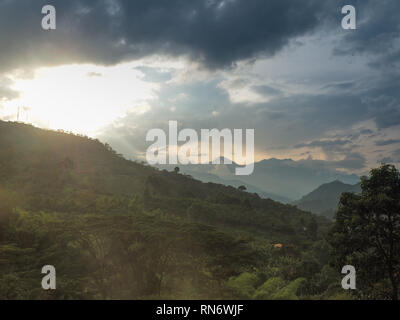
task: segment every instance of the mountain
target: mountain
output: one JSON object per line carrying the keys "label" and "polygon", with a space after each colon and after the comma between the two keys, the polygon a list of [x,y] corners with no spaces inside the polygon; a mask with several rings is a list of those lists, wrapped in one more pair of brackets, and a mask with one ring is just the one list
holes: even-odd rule
{"label": "mountain", "polygon": [[[97,140],[60,131],[42,130],[26,124],[0,121],[0,299],[231,299],[320,297],[342,293],[327,288],[337,281],[334,270],[330,269],[327,245],[324,239],[332,223],[327,219],[301,210],[291,205],[284,204],[229,186],[213,183],[205,183],[183,174],[161,170],[125,159],[108,145]],[[40,289],[40,271],[45,264],[55,266],[57,270],[57,290],[44,291]],[[264,283],[271,277],[279,280],[279,286],[265,290]],[[304,284],[304,289],[298,291],[299,283]],[[323,279],[313,286],[315,279]]]}
{"label": "mountain", "polygon": [[322,185],[315,190],[301,198],[301,199],[292,203],[301,209],[325,216],[329,218],[333,218],[338,205],[341,194],[345,192],[349,192],[360,193],[361,189],[360,183],[354,185],[346,184],[340,181],[333,181],[333,182]]}
{"label": "mountain", "polygon": [[297,199],[303,195],[308,193],[320,185],[335,180],[339,180],[348,183],[357,183],[359,180],[359,176],[346,174],[335,170],[324,168],[316,167],[311,163],[304,161],[295,161],[288,159],[284,160],[272,159],[256,162],[254,174],[248,177],[249,183],[269,191],[293,199]]}
{"label": "mountain", "polygon": [[[301,161],[294,161],[290,159],[278,160],[280,159],[269,159],[254,163],[254,171],[252,175],[248,176],[235,176],[236,163],[224,164],[221,160],[221,164],[193,165],[179,165],[180,170],[185,173],[193,176],[203,181],[217,181],[222,184],[235,186],[240,185],[248,186],[248,190],[261,190],[252,192],[263,192],[263,196],[286,203],[297,199],[310,192],[322,184],[337,180],[343,181],[345,183],[354,184],[359,181],[359,176],[353,175],[322,167],[315,166],[312,161],[303,160]],[[162,167],[172,171],[175,166],[162,166]]]}
{"label": "mountain", "polygon": [[[239,180],[239,177],[232,175],[232,171],[230,171],[235,169],[235,164],[230,165],[224,164],[221,160],[221,164],[197,165],[189,165],[179,166],[181,173],[188,175],[194,178],[206,183],[210,182],[228,186],[232,186],[237,188],[243,185],[245,186],[248,192],[257,194],[261,197],[267,199],[271,199],[283,203],[290,203],[292,200],[286,197],[269,192],[245,182],[245,179]],[[176,165],[157,165],[157,168],[164,169],[169,171],[173,171]]]}

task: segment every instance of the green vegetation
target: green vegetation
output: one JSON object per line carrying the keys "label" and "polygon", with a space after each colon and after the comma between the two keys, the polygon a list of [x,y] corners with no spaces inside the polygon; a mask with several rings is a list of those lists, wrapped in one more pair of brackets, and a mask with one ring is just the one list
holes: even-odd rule
{"label": "green vegetation", "polygon": [[[86,137],[38,129],[28,125],[0,121],[0,299],[295,299],[347,299],[354,298],[342,289],[340,269],[331,267],[330,245],[326,240],[332,224],[328,219],[234,188],[211,183],[203,183],[181,173],[178,168],[173,172],[162,171],[123,158],[107,145]],[[57,290],[44,291],[41,287],[41,268],[45,265],[55,265],[57,272]]]}
{"label": "green vegetation", "polygon": [[392,165],[383,165],[379,168],[372,170],[369,178],[363,176],[361,184],[362,191],[361,195],[350,193],[344,193],[341,198],[335,225],[331,232],[331,241],[337,266],[342,266],[347,264],[355,266],[357,271],[359,290],[355,291],[360,298],[398,300],[398,289],[400,282],[400,172]]}

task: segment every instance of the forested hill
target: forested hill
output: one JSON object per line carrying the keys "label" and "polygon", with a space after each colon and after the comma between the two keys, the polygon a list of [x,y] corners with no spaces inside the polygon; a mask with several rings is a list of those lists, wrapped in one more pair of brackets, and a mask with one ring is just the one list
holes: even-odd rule
{"label": "forested hill", "polygon": [[[147,198],[148,206],[152,209],[160,208],[167,209],[178,215],[184,214],[195,203],[208,202],[216,205],[237,208],[242,220],[234,222],[241,224],[252,223],[256,227],[265,227],[258,224],[256,215],[244,215],[242,212],[253,209],[262,209],[278,217],[284,214],[290,219],[279,227],[283,230],[301,230],[300,218],[312,218],[310,216],[292,206],[261,198],[256,195],[240,191],[232,187],[211,183],[203,183],[184,175],[158,170],[152,167],[126,160],[109,146],[93,139],[61,132],[50,131],[36,128],[32,126],[10,122],[0,122],[0,175],[3,186],[7,186],[18,192],[20,202],[26,207],[41,210],[65,211],[67,206],[69,211],[74,212],[86,211],[95,212],[99,209],[98,196],[118,197],[121,201],[135,196]],[[234,213],[230,209],[225,218],[218,209],[214,217],[210,212],[207,220],[234,220]],[[149,201],[154,197],[158,201]]]}
{"label": "forested hill", "polygon": [[[136,299],[153,297],[182,298],[272,298],[286,294],[295,297],[326,294],[327,283],[310,287],[312,279],[327,267],[328,259],[324,236],[330,221],[286,205],[229,187],[211,183],[203,183],[185,175],[163,171],[138,163],[126,160],[112,150],[110,146],[89,138],[65,133],[39,129],[29,125],[0,121],[0,298],[101,298]],[[56,265],[59,277],[56,292],[43,292],[40,287],[40,269],[45,264]],[[272,281],[273,290],[266,289],[268,280]],[[311,264],[313,268],[301,268],[301,264]]]}
{"label": "forested hill", "polygon": [[361,193],[361,187],[360,183],[354,185],[346,184],[340,181],[333,181],[333,182],[322,185],[315,190],[301,198],[301,199],[292,203],[298,207],[298,208],[318,214],[322,215],[329,218],[334,218],[335,213],[338,207],[340,196],[345,192]]}

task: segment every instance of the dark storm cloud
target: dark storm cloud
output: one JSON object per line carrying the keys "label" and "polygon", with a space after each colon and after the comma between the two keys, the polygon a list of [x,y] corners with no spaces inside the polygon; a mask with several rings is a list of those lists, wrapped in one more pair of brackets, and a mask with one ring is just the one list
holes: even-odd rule
{"label": "dark storm cloud", "polygon": [[335,54],[357,56],[361,55],[368,59],[367,64],[381,74],[381,79],[372,84],[370,88],[364,93],[364,103],[368,104],[369,112],[369,116],[373,119],[380,130],[400,125],[400,75],[399,71],[400,55],[400,21],[399,16],[400,6],[400,2],[396,0],[387,0],[381,1],[368,0],[357,2],[357,11],[358,21],[357,30],[348,33],[335,49]]}
{"label": "dark storm cloud", "polygon": [[396,50],[398,51],[393,51],[386,54],[382,57],[376,58],[378,59],[373,59],[369,64],[370,67],[377,69],[390,69],[397,68],[399,67],[400,59],[400,50]]}
{"label": "dark storm cloud", "polygon": [[400,4],[399,0],[384,0],[380,1],[372,0],[367,0],[363,1],[357,1],[356,4],[358,21],[357,30],[348,33],[345,38],[335,50],[336,54],[344,54],[349,55],[360,54],[375,55],[380,57],[372,60],[370,65],[378,68],[387,67],[391,67],[399,62],[399,47],[398,47],[400,36],[400,22],[399,18]]}
{"label": "dark storm cloud", "polygon": [[400,139],[391,139],[387,140],[380,140],[375,142],[375,145],[378,146],[386,146],[394,144],[396,144],[400,143]]}
{"label": "dark storm cloud", "polygon": [[[239,60],[251,58],[259,54],[270,56],[276,53],[292,39],[315,29],[322,21],[327,12],[331,12],[331,6],[319,0],[305,0],[301,1],[287,0],[148,0],[144,1],[126,0],[72,0],[64,1],[36,0],[20,0],[16,1],[0,0],[0,46],[2,50],[0,57],[0,68],[4,70],[29,66],[50,65],[72,62],[90,62],[104,64],[111,64],[153,54],[184,55],[211,68],[229,67]],[[45,31],[41,29],[41,7],[47,4],[55,5],[57,12],[57,31]]]}
{"label": "dark storm cloud", "polygon": [[[400,2],[396,0],[371,1],[341,0],[145,0],[34,0],[0,0],[0,74],[18,68],[25,69],[69,63],[89,63],[109,65],[157,54],[175,57],[184,56],[210,69],[229,68],[241,60],[275,55],[291,41],[315,31],[322,38],[332,27],[330,53],[335,46],[335,54],[353,56],[364,55],[363,61],[370,66],[353,77],[344,74],[339,61],[342,57],[334,56],[326,69],[316,61],[307,60],[304,69],[318,71],[320,78],[306,82],[309,76],[301,74],[301,68],[290,70],[291,76],[301,78],[300,83],[311,85],[304,93],[300,90],[295,94],[284,92],[287,79],[283,79],[282,91],[256,81],[250,84],[242,79],[231,82],[231,88],[247,87],[257,93],[275,98],[269,102],[248,106],[232,103],[227,92],[219,87],[222,80],[211,74],[207,81],[178,85],[164,82],[171,79],[170,71],[141,67],[137,69],[145,74],[143,80],[162,84],[156,100],[151,102],[151,110],[143,115],[129,114],[103,138],[125,154],[133,145],[136,153],[146,150],[145,137],[147,129],[165,126],[166,121],[173,119],[179,120],[182,127],[198,128],[256,128],[259,149],[268,144],[311,148],[320,147],[325,151],[339,151],[346,155],[343,160],[312,162],[334,168],[359,169],[365,165],[365,157],[350,150],[349,138],[328,141],[324,139],[329,130],[341,132],[364,120],[375,120],[379,131],[400,124],[400,76],[397,69],[399,49],[396,45],[399,38],[400,22],[398,18]],[[346,4],[356,5],[359,24],[356,31],[340,29],[341,7]],[[57,31],[45,31],[41,29],[41,7],[51,3],[57,8]],[[0,100],[11,99],[18,94],[10,89],[10,84],[0,82]],[[318,46],[309,48],[311,56],[326,55],[326,51],[319,51]],[[369,71],[381,69],[391,67],[390,72],[370,75]],[[315,90],[310,94],[312,87],[326,89],[327,94]],[[366,129],[363,134],[373,134],[372,130]]]}
{"label": "dark storm cloud", "polygon": [[369,129],[361,129],[359,133],[361,135],[371,135],[375,133],[371,130]]}
{"label": "dark storm cloud", "polygon": [[375,121],[379,129],[383,129],[399,125],[400,123],[400,74],[388,74],[383,76],[381,80],[374,84],[376,87],[371,88],[365,93],[363,101],[369,106],[370,115]]}
{"label": "dark storm cloud", "polygon": [[361,89],[350,91],[344,91],[333,94],[315,95],[296,95],[290,98],[279,99],[269,104],[277,110],[284,111],[286,108],[290,114],[298,116],[297,123],[302,123],[303,127],[311,126],[321,132],[325,132],[331,128],[344,128],[362,121],[373,120],[376,124],[379,130],[400,126],[400,76],[385,76],[373,78],[372,84],[359,82]]}
{"label": "dark storm cloud", "polygon": [[292,128],[301,128],[302,132],[314,132],[315,136],[332,129],[342,129],[352,125],[357,122],[368,119],[369,115],[368,105],[364,103],[362,98],[357,94],[345,94],[341,95],[333,94],[319,94],[313,95],[311,94],[305,95],[298,94],[293,96],[277,99],[267,104],[258,106],[259,112],[256,117],[268,118],[271,113],[279,112],[281,120],[287,121],[291,124]]}
{"label": "dark storm cloud", "polygon": [[400,125],[400,105],[396,107],[387,106],[383,106],[380,110],[378,107],[375,111],[376,115],[375,117],[375,121],[379,128],[387,128]]}
{"label": "dark storm cloud", "polygon": [[345,81],[347,82],[335,83],[329,84],[323,87],[322,89],[328,89],[345,90],[349,90],[355,87],[355,82],[351,81]]}

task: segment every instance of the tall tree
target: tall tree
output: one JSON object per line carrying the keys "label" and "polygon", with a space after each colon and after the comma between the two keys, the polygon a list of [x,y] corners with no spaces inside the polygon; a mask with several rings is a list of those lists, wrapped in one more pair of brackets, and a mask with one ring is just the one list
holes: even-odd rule
{"label": "tall tree", "polygon": [[331,239],[336,265],[340,268],[347,264],[356,266],[357,275],[363,280],[360,289],[368,294],[376,283],[388,281],[391,285],[391,298],[397,301],[400,276],[400,173],[394,166],[384,164],[379,168],[371,170],[370,177],[363,177],[361,185],[362,189],[362,194],[344,193],[341,198],[334,226],[331,231]]}

